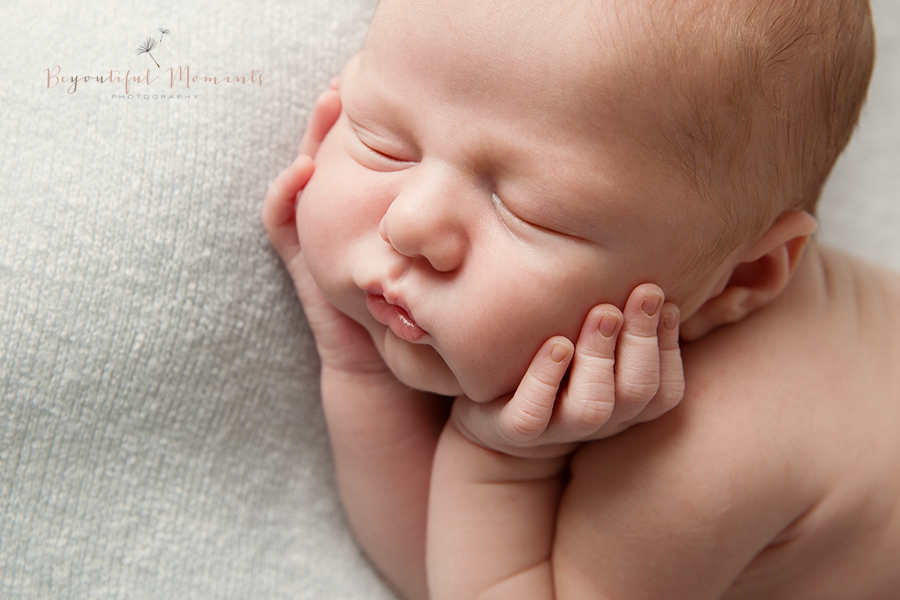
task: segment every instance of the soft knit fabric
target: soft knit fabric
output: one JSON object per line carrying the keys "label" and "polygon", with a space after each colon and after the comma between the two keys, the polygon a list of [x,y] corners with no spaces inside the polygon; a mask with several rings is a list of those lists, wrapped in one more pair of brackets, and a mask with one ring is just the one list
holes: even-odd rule
{"label": "soft knit fabric", "polygon": [[[293,159],[313,100],[362,42],[375,0],[133,1],[30,0],[0,3],[4,39],[0,73],[0,598],[388,599],[393,597],[356,548],[341,512],[318,394],[317,359],[294,291],[259,222],[259,209],[268,184]],[[880,58],[861,130],[828,187],[822,205],[821,238],[900,269],[900,149],[898,3],[884,1],[875,6]],[[147,54],[134,52],[150,38],[157,43]]]}

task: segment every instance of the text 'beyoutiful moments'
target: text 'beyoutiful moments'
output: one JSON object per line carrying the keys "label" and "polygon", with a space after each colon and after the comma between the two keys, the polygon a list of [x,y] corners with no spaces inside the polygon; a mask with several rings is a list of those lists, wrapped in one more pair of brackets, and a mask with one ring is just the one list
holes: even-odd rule
{"label": "text 'beyoutiful moments'", "polygon": [[189,66],[165,69],[164,72],[168,72],[168,77],[157,75],[152,77],[150,68],[143,74],[131,74],[129,69],[123,76],[119,70],[111,70],[105,74],[97,76],[83,76],[62,74],[60,65],[42,70],[46,75],[46,89],[50,89],[68,84],[67,91],[70,95],[76,93],[80,84],[83,88],[97,84],[124,84],[126,94],[130,92],[130,87],[146,86],[150,87],[160,81],[159,86],[168,85],[168,89],[173,89],[177,86],[183,86],[187,89],[201,85],[239,84],[243,85],[252,84],[259,88],[268,77],[263,75],[261,70],[252,69],[248,75],[192,75]]}

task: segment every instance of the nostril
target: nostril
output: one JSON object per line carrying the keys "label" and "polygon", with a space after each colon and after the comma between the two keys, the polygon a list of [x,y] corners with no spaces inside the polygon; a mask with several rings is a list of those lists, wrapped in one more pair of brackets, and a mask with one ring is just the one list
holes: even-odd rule
{"label": "nostril", "polygon": [[[396,252],[409,258],[414,258],[423,255],[421,247],[423,243],[416,236],[415,232],[410,230],[402,223],[398,225],[395,218],[390,218],[386,215],[380,222],[378,232],[382,240]],[[390,220],[393,224],[388,224]]]}
{"label": "nostril", "polygon": [[440,272],[447,273],[458,270],[464,262],[467,252],[467,245],[465,239],[461,236],[457,234],[443,237],[439,240],[435,240],[433,245],[424,256],[431,264],[434,269]]}
{"label": "nostril", "polygon": [[389,244],[391,244],[389,236],[387,231],[387,227],[384,219],[382,219],[379,225],[379,234],[382,240]]}

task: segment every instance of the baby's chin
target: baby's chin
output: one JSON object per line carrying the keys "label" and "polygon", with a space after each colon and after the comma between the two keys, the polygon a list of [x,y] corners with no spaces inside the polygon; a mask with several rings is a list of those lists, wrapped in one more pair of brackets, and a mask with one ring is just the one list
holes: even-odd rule
{"label": "baby's chin", "polygon": [[387,331],[381,341],[373,337],[377,347],[389,369],[404,384],[415,389],[445,396],[456,396],[466,393],[453,372],[437,351],[430,345],[409,343],[397,338]]}
{"label": "baby's chin", "polygon": [[[436,368],[410,368],[410,363],[404,363],[396,366],[386,359],[389,368],[400,381],[411,388],[444,396],[454,397],[463,395],[476,402],[482,403],[494,400],[508,393],[500,391],[495,388],[499,382],[493,377],[482,378],[476,377],[465,378],[456,376],[443,360]],[[419,346],[419,348],[427,348],[431,350],[431,346]]]}
{"label": "baby's chin", "polygon": [[[386,328],[380,328],[370,332],[377,348],[387,366],[399,381],[414,389],[451,397],[464,395],[476,402],[486,402],[494,400],[514,390],[521,377],[513,378],[513,373],[495,369],[488,372],[481,372],[470,364],[450,363],[430,344],[415,344],[399,339]],[[450,364],[455,364],[458,371],[451,368]]]}
{"label": "baby's chin", "polygon": [[464,394],[462,387],[455,380],[451,381],[445,381],[441,379],[432,377],[410,376],[406,373],[400,373],[394,372],[395,376],[404,384],[414,389],[444,396],[454,397]]}

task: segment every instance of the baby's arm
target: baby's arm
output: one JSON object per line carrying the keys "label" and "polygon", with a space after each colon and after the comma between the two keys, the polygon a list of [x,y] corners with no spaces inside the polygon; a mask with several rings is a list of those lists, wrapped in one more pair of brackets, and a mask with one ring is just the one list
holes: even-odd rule
{"label": "baby's arm", "polygon": [[[429,584],[433,599],[504,598],[551,599],[555,597],[552,558],[558,501],[564,485],[568,454],[577,446],[572,441],[604,438],[638,422],[654,419],[678,403],[685,388],[678,341],[678,310],[673,304],[662,305],[662,292],[654,285],[636,287],[626,305],[621,335],[622,314],[613,306],[598,306],[589,313],[574,350],[565,338],[552,338],[541,348],[514,396],[482,406],[460,397],[454,405],[452,416],[442,434],[435,459],[429,514],[428,545]],[[569,381],[557,392],[573,354]]]}
{"label": "baby's arm", "polygon": [[[312,157],[340,113],[340,98],[334,89],[321,95],[301,143],[300,157],[274,180],[265,198],[262,217],[271,241],[290,272],[315,338],[320,359],[322,399],[334,454],[339,487],[345,510],[361,547],[405,598],[427,598],[425,561],[426,521],[432,466],[440,432],[447,419],[448,407],[444,399],[403,386],[387,369],[365,330],[328,303],[309,274],[297,237],[294,207],[297,195],[311,176],[314,168]],[[548,344],[560,343],[569,348],[569,358],[545,371],[547,354],[539,353],[518,394],[467,411],[461,398],[457,402],[457,422],[467,422],[472,433],[499,448],[509,443],[519,443],[518,452],[530,453],[538,443],[542,452],[562,456],[575,446],[561,443],[607,436],[634,423],[656,417],[670,407],[670,399],[634,396],[633,400],[590,402],[578,409],[574,403],[561,403],[574,410],[557,411],[555,421],[543,424],[546,431],[530,432],[522,444],[516,435],[507,439],[504,428],[492,426],[502,407],[508,405],[520,416],[527,413],[530,405],[542,407],[548,419],[559,381],[571,361],[572,343],[564,338],[553,338]],[[575,351],[574,373],[588,374],[591,357],[587,347],[581,343]],[[571,417],[586,410],[594,424],[605,423],[600,429],[572,429]],[[601,383],[579,376],[579,385],[569,385],[567,390]],[[591,400],[586,393],[572,394],[572,401]],[[494,440],[488,430],[502,435]],[[548,384],[553,390],[548,402]]]}
{"label": "baby's arm", "polygon": [[448,413],[447,400],[402,386],[385,365],[366,331],[327,302],[310,274],[300,248],[295,221],[295,199],[313,173],[313,155],[341,111],[338,92],[330,89],[319,98],[303,139],[298,159],[275,179],[267,193],[261,215],[271,241],[291,275],[313,333],[321,363],[321,395],[335,461],[338,485],[346,514],[359,543],[376,566],[405,598],[425,598],[425,535],[428,489],[435,446]]}

